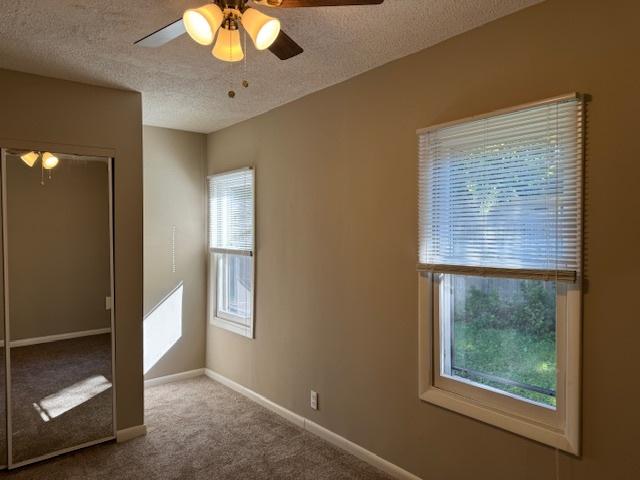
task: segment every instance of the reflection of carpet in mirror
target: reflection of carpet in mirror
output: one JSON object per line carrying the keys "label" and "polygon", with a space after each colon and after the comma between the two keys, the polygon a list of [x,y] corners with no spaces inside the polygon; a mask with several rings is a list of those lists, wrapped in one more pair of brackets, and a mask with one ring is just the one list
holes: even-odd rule
{"label": "reflection of carpet in mirror", "polygon": [[13,462],[17,463],[49,453],[113,435],[111,372],[111,344],[110,333],[15,348],[11,348],[12,410],[12,435]]}

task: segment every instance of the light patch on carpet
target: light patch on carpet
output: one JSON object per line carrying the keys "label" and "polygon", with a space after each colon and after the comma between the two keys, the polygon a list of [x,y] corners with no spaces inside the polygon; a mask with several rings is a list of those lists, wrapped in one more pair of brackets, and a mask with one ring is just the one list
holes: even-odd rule
{"label": "light patch on carpet", "polygon": [[145,374],[173,347],[181,337],[182,333],[182,311],[183,283],[181,282],[159,303],[151,310],[144,320],[143,346],[144,350],[143,365]]}
{"label": "light patch on carpet", "polygon": [[112,384],[103,375],[96,375],[76,383],[44,398],[38,402],[33,404],[34,407],[42,419],[46,422],[61,415],[66,412],[86,402],[102,392],[111,388]]}

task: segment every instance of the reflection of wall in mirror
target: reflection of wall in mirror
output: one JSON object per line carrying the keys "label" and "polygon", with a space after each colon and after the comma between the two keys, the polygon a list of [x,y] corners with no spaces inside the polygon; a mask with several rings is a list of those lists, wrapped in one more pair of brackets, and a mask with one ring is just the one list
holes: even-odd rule
{"label": "reflection of wall in mirror", "polygon": [[108,167],[106,162],[94,161],[61,160],[48,179],[48,172],[44,174],[45,184],[41,185],[41,168],[30,168],[15,156],[7,156],[7,194],[11,340],[20,340],[108,328],[110,324],[110,312],[106,309],[105,300],[110,294],[110,280]]}

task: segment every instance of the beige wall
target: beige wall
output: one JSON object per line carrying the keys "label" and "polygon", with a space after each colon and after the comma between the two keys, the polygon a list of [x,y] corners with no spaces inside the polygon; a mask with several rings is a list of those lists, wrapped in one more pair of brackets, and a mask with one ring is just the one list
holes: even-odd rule
{"label": "beige wall", "polygon": [[0,146],[71,152],[72,153],[114,156],[114,215],[116,350],[117,427],[122,429],[143,423],[142,347],[142,138],[141,99],[140,93],[97,87],[5,70],[0,70]]}
{"label": "beige wall", "polygon": [[106,162],[82,162],[62,160],[52,173],[52,178],[41,185],[41,172],[40,163],[30,169],[17,155],[7,155],[7,190],[11,339],[16,340],[106,328],[110,327],[110,313],[105,306],[105,297],[110,296],[110,266],[108,166]]}
{"label": "beige wall", "polygon": [[[205,151],[206,135],[153,127],[143,127],[144,156],[144,311],[147,316],[160,301],[183,281],[182,316],[182,337],[173,345],[144,377],[151,378],[205,367],[205,358],[205,237],[205,202],[204,191]],[[175,243],[175,273],[172,268],[172,227],[176,228]]]}
{"label": "beige wall", "polygon": [[[637,1],[551,0],[520,12],[210,136],[208,149],[209,173],[255,163],[257,178],[257,339],[251,340],[209,326],[207,366],[426,479],[576,479],[632,479],[640,469],[640,459],[635,451],[640,441],[639,388],[635,379],[637,342],[640,337],[638,282],[640,255],[638,248],[640,197],[637,193],[640,166],[636,127],[640,106],[636,91],[640,78],[638,21],[640,5]],[[588,110],[586,185],[586,271],[589,287],[584,297],[583,454],[581,459],[559,452],[556,478],[556,454],[553,449],[418,400],[417,231],[417,128],[573,91],[591,94]],[[320,391],[320,412],[309,409],[310,388]]]}

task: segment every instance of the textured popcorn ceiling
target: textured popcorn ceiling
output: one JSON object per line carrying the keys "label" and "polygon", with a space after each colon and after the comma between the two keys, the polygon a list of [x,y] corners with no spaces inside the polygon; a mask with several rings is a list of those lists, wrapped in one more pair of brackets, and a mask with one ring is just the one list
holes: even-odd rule
{"label": "textured popcorn ceiling", "polygon": [[[380,6],[291,9],[261,9],[279,17],[286,32],[305,48],[303,55],[282,62],[269,52],[258,52],[250,45],[245,74],[243,64],[228,64],[215,60],[210,53],[210,48],[197,45],[185,35],[158,49],[135,47],[134,41],[178,18],[186,8],[204,4],[203,0],[3,0],[0,4],[0,67],[77,81],[134,90],[143,92],[144,124],[201,132],[210,132],[252,117],[312,92],[342,81],[375,67],[435,44],[443,40],[540,1],[536,0],[387,0]],[[231,87],[238,92],[233,101],[226,96]],[[251,87],[244,90],[240,83],[246,75]]]}

